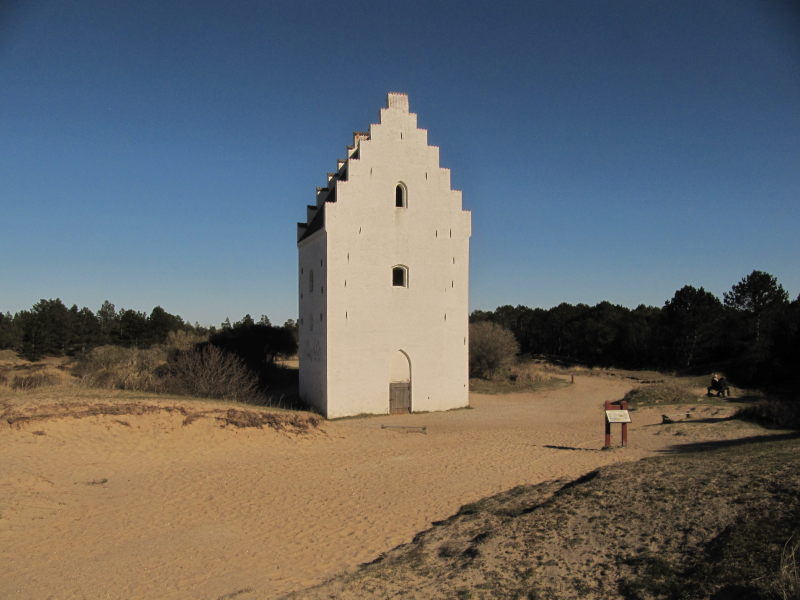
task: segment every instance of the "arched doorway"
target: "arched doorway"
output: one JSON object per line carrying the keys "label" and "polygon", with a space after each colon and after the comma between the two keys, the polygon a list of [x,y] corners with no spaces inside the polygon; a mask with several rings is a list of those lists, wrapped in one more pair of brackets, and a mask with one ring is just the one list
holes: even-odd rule
{"label": "arched doorway", "polygon": [[392,354],[390,366],[389,399],[389,410],[390,414],[405,414],[411,412],[411,368],[409,356],[404,352],[399,350]]}

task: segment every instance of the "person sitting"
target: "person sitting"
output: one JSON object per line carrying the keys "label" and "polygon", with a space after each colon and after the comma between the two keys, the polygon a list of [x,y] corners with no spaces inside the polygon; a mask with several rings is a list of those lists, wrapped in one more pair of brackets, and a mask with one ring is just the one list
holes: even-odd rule
{"label": "person sitting", "polygon": [[726,397],[730,397],[730,390],[725,377],[720,377],[718,382],[719,390],[718,396]]}
{"label": "person sitting", "polygon": [[707,394],[709,397],[713,395],[713,392],[716,392],[716,397],[724,397],[729,394],[729,387],[726,382],[724,377],[722,377],[718,374],[714,373],[712,377],[711,384],[707,389]]}

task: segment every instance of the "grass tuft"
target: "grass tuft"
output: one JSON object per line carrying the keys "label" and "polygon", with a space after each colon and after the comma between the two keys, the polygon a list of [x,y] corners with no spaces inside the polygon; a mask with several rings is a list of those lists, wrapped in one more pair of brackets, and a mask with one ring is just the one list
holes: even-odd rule
{"label": "grass tuft", "polygon": [[29,375],[15,376],[12,381],[11,388],[17,391],[25,391],[43,387],[57,385],[61,383],[61,379],[58,375],[51,373],[36,373]]}
{"label": "grass tuft", "polygon": [[778,572],[773,583],[773,593],[781,600],[800,600],[800,538],[796,539],[792,535],[784,545],[782,553]]}
{"label": "grass tuft", "polygon": [[627,400],[631,408],[636,408],[660,405],[695,403],[698,399],[696,394],[686,387],[675,383],[658,383],[635,388],[623,396],[623,400]]}

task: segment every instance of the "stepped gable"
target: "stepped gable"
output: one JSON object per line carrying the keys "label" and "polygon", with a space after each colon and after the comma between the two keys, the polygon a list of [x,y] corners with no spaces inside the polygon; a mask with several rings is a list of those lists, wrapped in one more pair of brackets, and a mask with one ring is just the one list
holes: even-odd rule
{"label": "stepped gable", "polygon": [[[316,206],[318,210],[311,211],[309,206],[306,222],[297,223],[298,242],[302,241],[317,231],[324,228],[325,222],[325,203],[330,202],[336,202],[336,186],[339,181],[347,181],[349,161],[360,159],[360,143],[372,139],[374,128],[380,126],[383,122],[383,113],[388,109],[398,109],[412,117],[416,127],[416,115],[409,112],[409,100],[407,94],[399,92],[389,92],[387,96],[387,106],[381,110],[378,123],[370,125],[370,131],[359,131],[353,132],[353,143],[346,147],[346,159],[337,159],[337,172],[328,172],[327,177],[327,187],[317,187],[316,194]],[[423,135],[427,145],[427,130],[418,129]],[[430,147],[438,149],[434,145]]]}
{"label": "stepped gable", "polygon": [[[359,160],[360,152],[360,145],[362,141],[369,141],[372,137],[372,129],[383,122],[382,116],[384,110],[394,108],[409,114],[409,102],[407,94],[398,92],[388,92],[386,109],[381,109],[381,113],[378,124],[370,124],[370,131],[359,131],[353,132],[353,143],[346,147],[346,159],[337,159],[337,171],[327,173],[327,187],[316,187],[316,210],[311,210],[310,204],[307,210],[307,222],[297,222],[297,238],[299,243],[320,229],[324,229],[325,221],[325,204],[329,202],[336,202],[336,184],[340,181],[347,181],[349,161],[354,160]],[[416,115],[412,115],[416,122]],[[426,134],[426,130],[420,130]]]}
{"label": "stepped gable", "polygon": [[325,220],[325,203],[336,202],[336,185],[339,181],[346,182],[348,173],[348,164],[350,160],[358,160],[360,142],[370,139],[370,132],[353,132],[353,144],[346,147],[347,159],[337,159],[337,171],[327,173],[327,187],[316,187],[316,205],[307,205],[307,222],[297,222],[298,242],[308,237],[317,231],[324,228]]}

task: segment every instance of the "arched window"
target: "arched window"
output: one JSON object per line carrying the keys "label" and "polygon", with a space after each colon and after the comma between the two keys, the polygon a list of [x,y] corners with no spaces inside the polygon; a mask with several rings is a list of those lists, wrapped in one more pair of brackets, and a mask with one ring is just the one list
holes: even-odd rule
{"label": "arched window", "polygon": [[396,207],[401,208],[407,208],[407,191],[405,187],[402,183],[398,183],[396,187],[396,195],[395,202]]}
{"label": "arched window", "polygon": [[392,285],[396,287],[408,287],[408,271],[407,267],[401,265],[393,266],[392,273]]}

